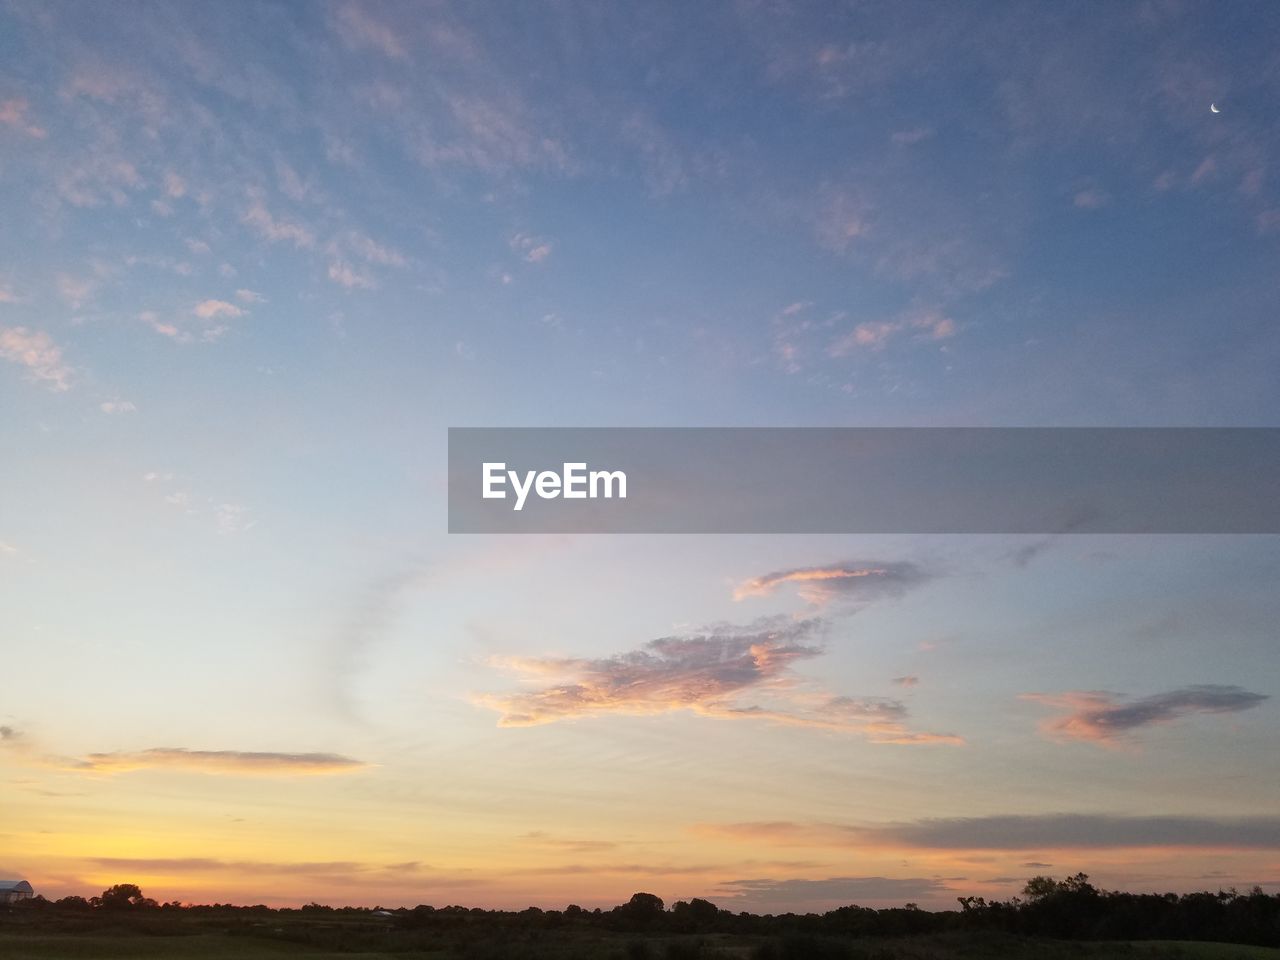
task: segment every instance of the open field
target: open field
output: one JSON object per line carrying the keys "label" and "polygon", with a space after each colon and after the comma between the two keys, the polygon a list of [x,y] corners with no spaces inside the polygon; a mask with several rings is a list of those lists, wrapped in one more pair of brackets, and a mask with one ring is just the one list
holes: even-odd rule
{"label": "open field", "polygon": [[857,940],[800,937],[768,938],[724,936],[650,936],[553,933],[542,935],[487,936],[480,930],[464,939],[455,937],[409,943],[388,939],[362,946],[347,943],[342,950],[283,938],[277,932],[257,936],[226,932],[177,935],[99,932],[79,934],[0,931],[0,955],[9,960],[214,960],[221,957],[254,960],[365,958],[369,960],[422,957],[444,960],[489,960],[529,958],[540,960],[723,960],[827,960],[1043,960],[1280,960],[1280,949],[1227,944],[1178,941],[1090,942],[1043,940],[982,933]]}

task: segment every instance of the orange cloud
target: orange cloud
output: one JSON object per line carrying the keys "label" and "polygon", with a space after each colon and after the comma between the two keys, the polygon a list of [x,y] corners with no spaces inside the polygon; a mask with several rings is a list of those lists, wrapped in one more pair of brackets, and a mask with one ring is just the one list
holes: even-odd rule
{"label": "orange cloud", "polygon": [[[822,622],[777,620],[760,622],[750,629],[722,627],[701,635],[660,638],[635,651],[605,659],[551,658],[522,658],[497,661],[498,665],[544,683],[537,689],[505,694],[486,694],[475,698],[478,704],[500,712],[500,727],[526,727],[603,714],[650,715],[685,710],[698,715],[726,719],[751,719],[778,724],[861,734],[871,742],[889,744],[962,743],[955,735],[913,732],[905,727],[906,707],[897,700],[876,697],[858,698],[806,691],[790,671],[792,663],[821,655],[823,648],[811,642]],[[766,703],[742,703],[749,694]]]}
{"label": "orange cloud", "polygon": [[67,768],[88,773],[114,774],[146,769],[180,769],[198,772],[277,776],[338,774],[354,772],[368,766],[363,762],[333,753],[297,753],[191,750],[184,748],[161,747],[134,752],[91,753],[82,758],[69,761]]}
{"label": "orange cloud", "polygon": [[796,568],[773,572],[746,580],[734,589],[734,599],[739,601],[749,597],[767,595],[783,583],[798,583],[801,597],[818,606],[840,597],[855,600],[871,600],[888,595],[895,595],[907,588],[928,579],[928,575],[914,564],[906,562],[849,561],[834,565]]}

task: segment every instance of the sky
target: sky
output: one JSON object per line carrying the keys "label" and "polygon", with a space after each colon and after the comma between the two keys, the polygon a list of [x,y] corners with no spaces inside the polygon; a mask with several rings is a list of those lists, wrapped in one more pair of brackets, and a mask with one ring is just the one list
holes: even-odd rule
{"label": "sky", "polygon": [[1264,536],[450,536],[446,531],[446,429],[455,426],[1280,426],[1280,126],[1280,6],[1264,3],[697,3],[2,3],[0,16],[0,870],[52,898],[134,881],[159,901],[353,905],[614,906],[638,891],[768,913],[1010,896],[1031,876],[1086,873],[1109,890],[1280,889],[1277,539]]}

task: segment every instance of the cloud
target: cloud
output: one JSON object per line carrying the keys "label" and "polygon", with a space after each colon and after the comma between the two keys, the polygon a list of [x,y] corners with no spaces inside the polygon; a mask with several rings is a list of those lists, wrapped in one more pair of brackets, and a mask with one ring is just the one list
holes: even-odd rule
{"label": "cloud", "polygon": [[821,911],[844,905],[869,902],[887,902],[895,905],[945,895],[950,891],[946,882],[936,878],[891,878],[872,876],[868,877],[835,877],[823,879],[777,879],[767,878],[726,881],[718,886],[716,900],[724,906],[726,899],[732,909],[750,909],[754,911],[787,912]]}
{"label": "cloud", "polygon": [[531,831],[517,838],[535,845],[559,851],[567,851],[577,853],[589,853],[613,850],[621,846],[622,841],[587,839],[576,839],[555,837],[543,831]]}
{"label": "cloud", "polygon": [[323,876],[335,873],[353,873],[368,869],[367,865],[346,861],[298,862],[233,861],[208,858],[140,858],[93,857],[89,862],[111,870],[131,870],[149,873],[169,874],[223,872],[230,872],[254,875],[271,874]]}
{"label": "cloud", "polygon": [[1023,544],[1005,554],[1004,558],[1010,561],[1015,567],[1024,568],[1051,547],[1054,542],[1053,538],[1044,538]]}
{"label": "cloud", "polygon": [[1073,199],[1073,205],[1080,209],[1097,209],[1109,203],[1109,196],[1103,191],[1097,188],[1087,188],[1076,193]]}
{"label": "cloud", "polygon": [[218,532],[223,535],[229,535],[246,531],[252,528],[256,522],[248,519],[248,508],[232,503],[220,503],[213,509],[214,517]]}
{"label": "cloud", "polygon": [[896,685],[907,687],[915,686],[919,684],[919,678],[914,675],[907,675],[892,678],[890,681]]}
{"label": "cloud", "polygon": [[891,342],[908,333],[914,341],[935,341],[947,339],[955,335],[958,327],[953,319],[936,309],[926,309],[905,314],[893,320],[859,323],[853,330],[832,342],[827,350],[831,357],[840,357],[862,350],[880,351]]}
{"label": "cloud", "polygon": [[897,596],[907,589],[927,581],[931,577],[914,563],[899,561],[847,561],[825,566],[786,569],[754,577],[739,584],[734,591],[734,599],[739,601],[748,597],[769,595],[780,584],[793,583],[799,585],[799,595],[812,604],[823,605],[837,599],[858,602],[867,602],[888,596]]}
{"label": "cloud", "polygon": [[248,303],[261,303],[266,302],[265,297],[258,293],[252,290],[241,288],[236,291],[236,296],[241,302]]}
{"label": "cloud", "polygon": [[313,232],[300,224],[276,218],[263,204],[260,199],[255,198],[242,216],[241,221],[272,242],[289,241],[299,248],[311,248],[316,244]]}
{"label": "cloud", "polygon": [[858,240],[869,232],[868,209],[866,204],[849,193],[841,190],[827,192],[820,200],[820,210],[816,219],[815,228],[819,244],[830,251],[843,254]]}
{"label": "cloud", "polygon": [[903,130],[894,132],[891,136],[891,142],[897,145],[912,145],[931,138],[935,133],[931,128],[923,127],[917,127],[911,129]]}
{"label": "cloud", "polygon": [[334,262],[329,265],[327,274],[329,279],[347,289],[373,289],[376,285],[375,281],[366,274],[362,273],[343,262]]}
{"label": "cloud", "polygon": [[382,883],[401,883],[411,878],[418,882],[447,883],[449,887],[468,886],[481,882],[479,878],[447,877],[437,873],[430,865],[419,861],[380,863],[348,861],[285,861],[233,860],[205,857],[90,857],[85,862],[118,875],[169,876],[223,874],[245,877],[300,877],[333,885],[354,886]]}
{"label": "cloud", "polygon": [[393,248],[379,243],[368,236],[358,231],[350,231],[342,238],[342,245],[348,250],[370,263],[385,266],[402,267],[406,265],[407,261],[405,256]]}
{"label": "cloud", "polygon": [[0,357],[25,368],[29,380],[45,384],[55,391],[64,391],[70,388],[73,369],[63,360],[61,350],[46,333],[22,327],[0,327]]}
{"label": "cloud", "polygon": [[1074,848],[1160,847],[1249,848],[1280,848],[1280,817],[1215,818],[1187,816],[1133,816],[1062,814],[1018,815],[923,820],[890,826],[871,831],[873,835],[905,845],[923,848],[1016,850]]}
{"label": "cloud", "polygon": [[1258,234],[1266,234],[1280,229],[1280,208],[1276,208],[1262,211],[1258,214],[1255,221]]}
{"label": "cloud", "polygon": [[653,714],[685,709],[710,714],[730,710],[728,699],[749,689],[781,678],[792,662],[821,655],[821,648],[808,642],[821,628],[818,620],[761,624],[742,633],[728,626],[699,635],[666,637],[650,641],[643,649],[605,659],[509,658],[499,665],[529,677],[560,681],[533,692],[484,696],[479,702],[501,712],[500,726],[529,726],[586,715],[608,713]]}
{"label": "cloud", "polygon": [[1127,700],[1119,695],[1100,691],[1070,691],[1059,694],[1024,694],[1023,698],[1065,710],[1064,714],[1047,720],[1043,728],[1051,735],[1106,744],[1115,742],[1144,727],[1168,723],[1195,714],[1236,713],[1255,707],[1270,698],[1266,695],[1253,693],[1238,686],[1204,684],[1190,686],[1137,699]]}
{"label": "cloud", "polygon": [[144,311],[138,314],[138,319],[150,326],[154,331],[164,336],[179,340],[189,339],[189,337],[181,332],[176,325],[160,320],[157,314],[153,311]]}
{"label": "cloud", "polygon": [[327,646],[328,654],[322,676],[332,705],[345,719],[359,720],[355,684],[368,665],[371,653],[393,631],[404,604],[414,591],[429,582],[432,572],[419,563],[413,562],[398,570],[374,577],[364,584],[352,601],[347,615],[339,619]]}
{"label": "cloud", "polygon": [[517,233],[510,238],[509,243],[510,247],[526,261],[532,263],[538,263],[549,257],[552,252],[552,245],[550,241],[544,238],[523,233]]}
{"label": "cloud", "polygon": [[79,309],[89,298],[93,294],[96,284],[92,279],[74,277],[68,274],[59,274],[56,279],[59,295],[74,309]]}
{"label": "cloud", "polygon": [[1197,184],[1210,177],[1217,171],[1217,163],[1214,156],[1210,155],[1201,162],[1191,176],[1191,183]]}
{"label": "cloud", "polygon": [[407,52],[401,40],[401,34],[386,24],[371,17],[365,8],[355,3],[348,3],[339,7],[333,19],[333,28],[346,45],[354,49],[370,48],[391,59],[401,60],[407,58]]}
{"label": "cloud", "polygon": [[84,757],[69,761],[67,768],[89,773],[113,774],[148,769],[176,769],[207,773],[221,773],[276,776],[337,774],[355,772],[368,766],[363,762],[333,753],[294,753],[190,750],[185,748],[161,747],[134,752],[91,753]]}
{"label": "cloud", "polygon": [[236,318],[244,315],[244,310],[226,301],[210,299],[201,302],[193,308],[192,313],[203,320],[210,320],[222,317]]}
{"label": "cloud", "polygon": [[165,195],[172,199],[177,199],[186,195],[187,187],[185,180],[173,171],[168,171],[164,176],[164,187]]}
{"label": "cloud", "polygon": [[[552,658],[509,658],[495,664],[540,684],[535,690],[477,696],[477,704],[500,712],[499,727],[525,727],[606,714],[651,715],[680,711],[724,719],[741,719],[863,735],[870,742],[888,744],[961,743],[960,738],[951,735],[912,732],[905,727],[906,707],[899,701],[877,697],[858,698],[811,691],[789,670],[794,663],[820,656],[824,649],[814,641],[824,625],[819,619],[798,621],[778,618],[762,621],[745,628],[723,625],[695,635],[664,637],[647,643],[642,649],[604,659]],[[743,703],[748,694],[759,703]]]}
{"label": "cloud", "polygon": [[981,850],[1045,851],[1058,849],[1189,848],[1221,849],[1280,848],[1280,816],[1221,818],[1191,816],[1080,814],[1052,813],[1036,815],[996,815],[966,818],[934,818],[870,825],[784,821],[695,824],[690,830],[698,836],[731,841],[793,847],[850,847],[862,849]]}
{"label": "cloud", "polygon": [[110,415],[136,412],[137,406],[131,401],[114,399],[101,402],[99,406],[102,412]]}
{"label": "cloud", "polygon": [[43,128],[27,121],[27,115],[29,104],[25,99],[19,98],[0,101],[0,123],[14,128],[35,139],[43,139],[48,135]]}

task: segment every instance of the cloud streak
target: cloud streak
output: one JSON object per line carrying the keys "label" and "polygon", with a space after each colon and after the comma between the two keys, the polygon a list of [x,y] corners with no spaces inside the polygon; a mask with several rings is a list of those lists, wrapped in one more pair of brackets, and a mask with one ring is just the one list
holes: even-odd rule
{"label": "cloud streak", "polygon": [[278,776],[330,775],[355,772],[369,766],[364,762],[333,753],[300,753],[190,750],[185,748],[161,747],[134,752],[91,753],[82,758],[72,760],[66,765],[71,769],[83,772],[108,775],[150,769],[177,769],[203,773]]}
{"label": "cloud streak", "polygon": [[1280,817],[1264,816],[1229,818],[1170,815],[1137,816],[1123,815],[1054,813],[1035,815],[998,815],[964,818],[935,818],[871,825],[784,821],[695,824],[690,830],[697,835],[713,839],[791,847],[847,847],[890,850],[907,849],[930,850],[1028,851],[1066,849],[1182,848],[1225,849],[1280,849]]}
{"label": "cloud streak", "polygon": [[1239,686],[1203,684],[1190,686],[1137,699],[1128,699],[1112,693],[1097,691],[1070,691],[1059,694],[1024,694],[1023,698],[1064,710],[1061,714],[1046,721],[1042,728],[1053,737],[1080,740],[1103,744],[1114,744],[1142,728],[1170,723],[1196,714],[1216,714],[1241,712],[1257,706],[1269,699],[1267,695],[1252,693]]}
{"label": "cloud streak", "polygon": [[779,570],[743,581],[734,589],[734,599],[740,601],[749,597],[766,596],[783,584],[796,584],[800,597],[815,605],[824,605],[836,599],[857,602],[867,602],[886,597],[899,595],[906,590],[930,579],[930,575],[911,562],[847,561],[835,564]]}

